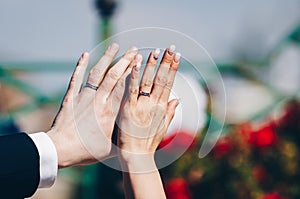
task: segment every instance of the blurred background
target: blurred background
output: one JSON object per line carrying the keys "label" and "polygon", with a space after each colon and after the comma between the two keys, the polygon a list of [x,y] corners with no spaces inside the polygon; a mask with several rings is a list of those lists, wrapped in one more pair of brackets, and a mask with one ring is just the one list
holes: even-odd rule
{"label": "blurred background", "polygon": [[[101,41],[114,34],[131,29],[151,26],[174,29],[188,35],[202,45],[209,53],[221,72],[227,94],[226,113],[226,122],[221,137],[212,152],[204,158],[198,159],[198,154],[204,135],[194,137],[187,131],[174,132],[163,140],[161,147],[167,145],[171,154],[173,148],[183,147],[186,143],[193,143],[182,157],[161,171],[168,198],[251,198],[273,199],[300,198],[300,158],[299,154],[300,142],[300,0],[282,0],[248,1],[229,0],[225,2],[213,1],[157,1],[133,1],[103,0],[73,1],[0,0],[0,135],[22,131],[30,133],[48,130],[58,109],[72,72],[77,61],[83,51],[89,51]],[[59,199],[78,198],[123,198],[122,177],[120,172],[109,168],[99,163],[91,166],[64,169],[59,171],[58,179],[52,188],[39,190],[32,198],[37,199],[55,198]],[[207,120],[211,119],[209,109],[210,102],[221,98],[219,87],[213,87],[213,93],[206,110]],[[197,54],[191,50],[188,55],[197,62]],[[174,134],[179,135],[181,139],[171,141]]]}

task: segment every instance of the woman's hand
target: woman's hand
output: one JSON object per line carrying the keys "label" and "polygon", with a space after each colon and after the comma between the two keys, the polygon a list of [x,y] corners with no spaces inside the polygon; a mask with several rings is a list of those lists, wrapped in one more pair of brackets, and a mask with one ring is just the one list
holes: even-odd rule
{"label": "woman's hand", "polygon": [[130,48],[120,60],[109,69],[112,62],[119,49],[118,44],[113,44],[108,47],[105,53],[98,62],[91,70],[85,87],[81,89],[85,71],[88,65],[89,59],[89,54],[85,52],[79,60],[70,82],[68,90],[62,103],[60,111],[57,115],[52,128],[48,134],[53,141],[56,147],[58,155],[58,163],[60,168],[76,165],[89,164],[108,158],[111,152],[111,139],[116,117],[119,111],[120,104],[125,90],[125,82],[126,78],[130,73],[132,66],[131,64],[137,53],[137,47]]}
{"label": "woman's hand", "polygon": [[[171,46],[170,48],[166,49],[154,79],[153,78],[159,53],[158,49],[152,52],[149,56],[147,63],[140,85],[139,84],[140,69],[142,60],[141,55],[138,55],[135,60],[136,64],[132,69],[128,91],[128,97],[126,102],[120,113],[118,144],[119,148],[119,154],[122,161],[129,162],[136,162],[136,159],[153,159],[154,153],[162,139],[174,115],[176,107],[179,102],[177,99],[172,100],[168,102],[170,93],[179,64],[180,54],[174,54],[175,46]],[[133,172],[142,172],[144,166],[140,165],[137,169],[140,171],[130,171]],[[152,169],[150,168],[144,168],[145,169]],[[140,161],[142,164],[144,161]]]}
{"label": "woman's hand", "polygon": [[139,80],[142,58],[139,54],[135,59],[136,64],[132,71],[128,91],[128,96],[124,106],[121,111],[120,116],[119,127],[118,146],[119,158],[123,171],[123,177],[126,198],[140,198],[144,199],[149,198],[166,198],[160,176],[155,164],[154,157],[155,151],[162,139],[174,115],[176,107],[179,102],[176,98],[168,102],[170,93],[179,64],[180,54],[174,55],[175,46],[170,46],[165,52],[153,82],[153,78],[159,52],[159,50],[153,51],[149,56],[145,70],[142,77],[141,83],[139,86]]}

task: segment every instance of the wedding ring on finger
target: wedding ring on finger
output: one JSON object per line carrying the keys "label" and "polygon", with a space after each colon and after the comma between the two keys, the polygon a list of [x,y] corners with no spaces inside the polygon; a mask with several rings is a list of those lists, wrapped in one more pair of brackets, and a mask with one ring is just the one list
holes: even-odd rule
{"label": "wedding ring on finger", "polygon": [[141,94],[139,95],[150,97],[150,93],[142,91],[141,90],[139,94]]}
{"label": "wedding ring on finger", "polygon": [[96,86],[87,82],[86,83],[85,87],[91,88],[92,89],[96,91],[97,90],[99,86]]}

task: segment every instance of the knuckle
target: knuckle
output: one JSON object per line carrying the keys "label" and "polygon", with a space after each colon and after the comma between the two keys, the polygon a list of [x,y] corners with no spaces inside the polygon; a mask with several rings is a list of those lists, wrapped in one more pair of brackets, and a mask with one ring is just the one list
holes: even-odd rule
{"label": "knuckle", "polygon": [[101,70],[100,69],[95,67],[96,68],[92,68],[89,74],[92,75],[100,75],[101,74]]}
{"label": "knuckle", "polygon": [[92,73],[90,72],[88,79],[92,81],[93,82],[97,79],[97,75],[96,77],[95,73]]}
{"label": "knuckle", "polygon": [[135,73],[132,73],[131,75],[131,79],[135,79],[134,80],[139,78],[139,75]]}
{"label": "knuckle", "polygon": [[139,90],[139,89],[135,87],[136,88],[131,87],[130,89],[129,87],[129,91],[130,93],[135,95],[138,94]]}
{"label": "knuckle", "polygon": [[167,83],[167,77],[165,76],[158,76],[156,82],[157,84],[164,85]]}
{"label": "knuckle", "polygon": [[162,63],[164,63],[171,64],[173,60],[173,57],[171,56],[165,56],[162,61]]}
{"label": "knuckle", "polygon": [[88,79],[88,82],[92,84],[97,84],[98,83],[97,78],[95,75],[90,75]]}
{"label": "knuckle", "polygon": [[118,80],[119,78],[119,74],[116,72],[118,71],[112,70],[108,72],[107,75],[108,77],[114,80]]}
{"label": "knuckle", "polygon": [[142,82],[141,86],[144,87],[151,87],[153,83],[154,82],[150,79],[146,79],[146,80]]}
{"label": "knuckle", "polygon": [[167,90],[168,88],[170,90],[173,84],[173,82],[172,81],[168,81],[165,86]]}

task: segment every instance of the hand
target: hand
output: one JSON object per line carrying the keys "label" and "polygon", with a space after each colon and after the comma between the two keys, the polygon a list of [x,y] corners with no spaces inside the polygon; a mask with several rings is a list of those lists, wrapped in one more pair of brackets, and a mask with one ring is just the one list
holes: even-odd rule
{"label": "hand", "polygon": [[[139,82],[140,68],[142,59],[141,55],[137,55],[137,63],[132,70],[128,91],[128,97],[120,114],[118,143],[119,149],[119,155],[122,163],[124,161],[130,172],[142,172],[142,170],[154,169],[156,168],[150,168],[154,161],[154,153],[162,139],[174,115],[176,107],[179,102],[177,99],[172,100],[168,102],[170,93],[179,64],[180,55],[179,53],[174,56],[175,47],[171,46],[170,48],[166,49],[153,83],[153,77],[158,58],[159,50],[153,51],[149,56],[145,70],[139,87]],[[140,165],[136,165],[139,161]],[[132,165],[134,168],[130,168]]]}
{"label": "hand", "polygon": [[125,79],[130,73],[132,65],[131,64],[137,53],[137,47],[130,48],[120,60],[109,69],[112,62],[119,49],[118,44],[111,44],[98,62],[91,70],[85,87],[81,89],[84,76],[89,60],[89,53],[84,53],[79,60],[70,82],[69,87],[52,127],[48,134],[56,147],[58,155],[58,163],[59,168],[85,164],[95,163],[109,157],[111,153],[111,141],[112,133],[116,118],[125,89]]}
{"label": "hand", "polygon": [[125,190],[125,194],[126,198],[141,198],[145,199],[155,198],[164,199],[166,198],[160,176],[155,164],[154,157],[155,151],[162,139],[173,117],[179,101],[175,99],[168,102],[170,93],[179,64],[180,54],[174,55],[175,46],[172,46],[166,50],[163,57],[154,80],[154,86],[152,80],[156,66],[159,50],[153,51],[149,56],[145,70],[142,77],[141,83],[139,88],[139,83],[140,68],[142,59],[140,55],[137,56],[136,66],[132,69],[128,92],[128,98],[124,106],[121,111],[120,116],[118,144],[119,159],[123,170],[123,179]]}

